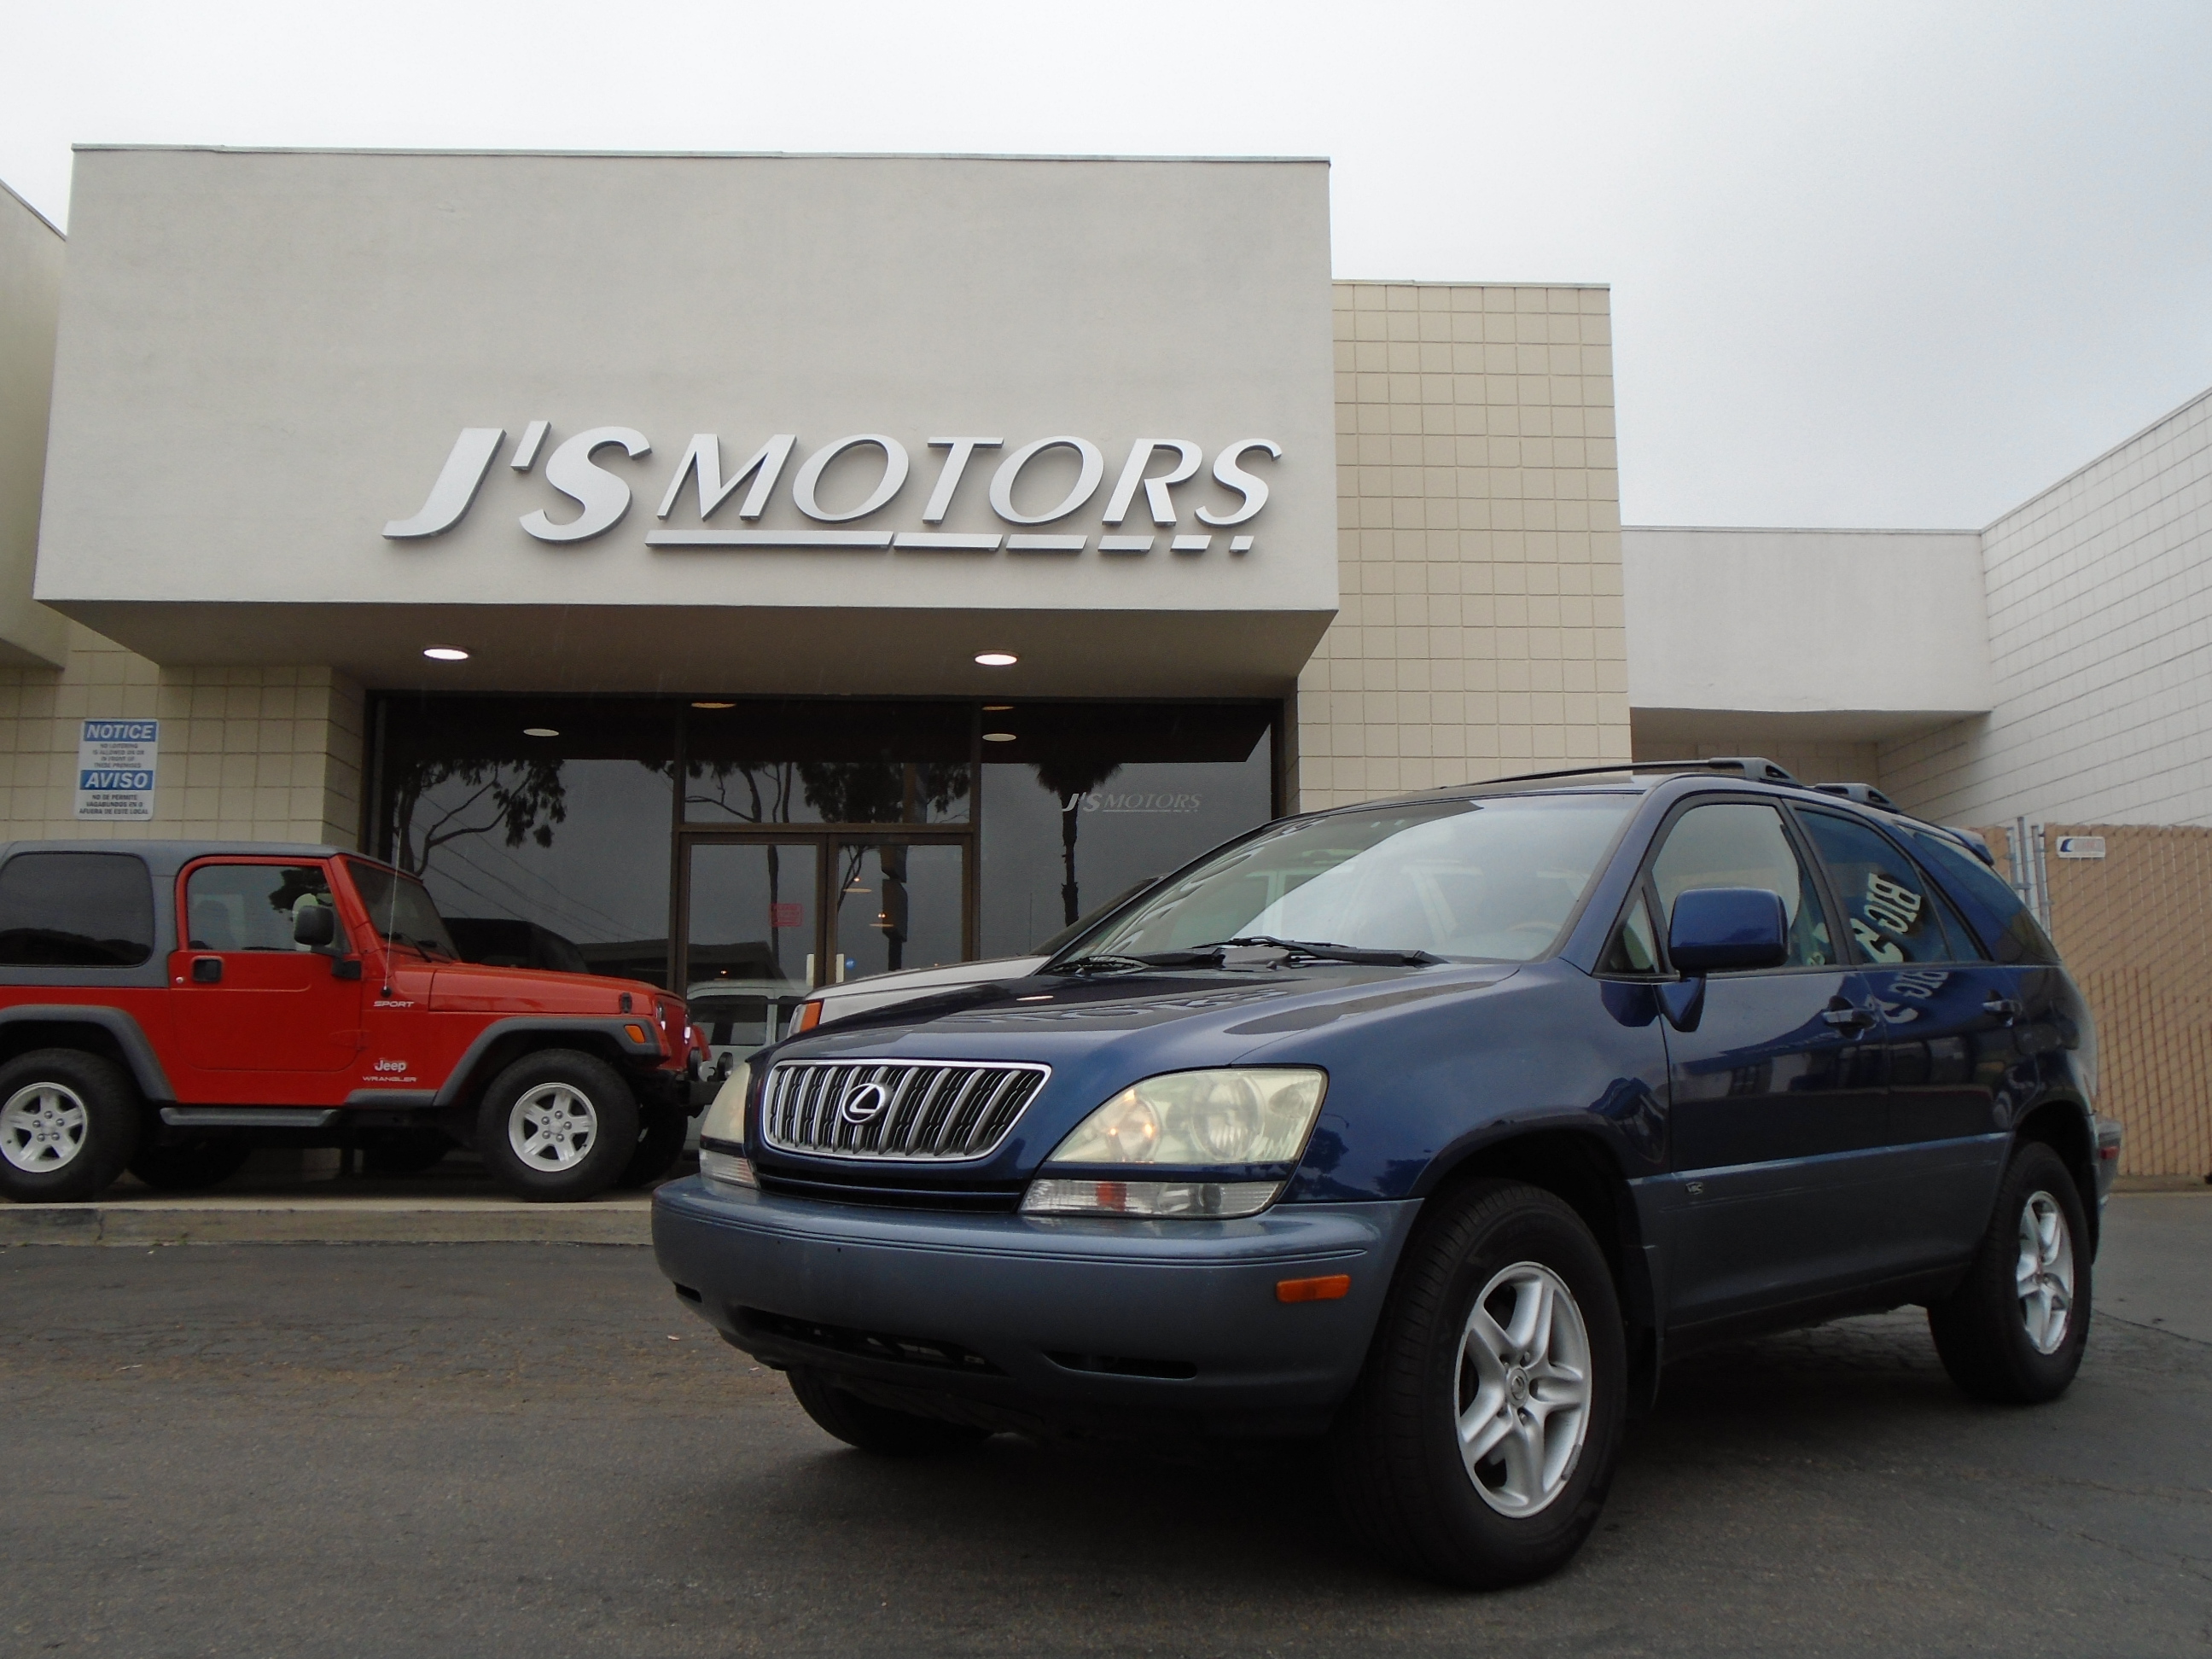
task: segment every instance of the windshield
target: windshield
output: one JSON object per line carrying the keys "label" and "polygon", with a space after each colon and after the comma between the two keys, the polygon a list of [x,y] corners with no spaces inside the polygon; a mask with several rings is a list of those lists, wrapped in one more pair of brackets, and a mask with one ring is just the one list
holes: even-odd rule
{"label": "windshield", "polygon": [[1085,956],[1146,957],[1255,936],[1381,950],[1422,951],[1446,957],[1527,962],[1546,953],[1577,907],[1638,798],[1616,794],[1553,794],[1406,805],[1302,820],[1264,832],[1204,861],[1082,946]]}
{"label": "windshield", "polygon": [[400,878],[386,867],[349,858],[347,866],[374,930],[379,935],[456,959],[459,957],[445,923],[422,884],[411,878]]}

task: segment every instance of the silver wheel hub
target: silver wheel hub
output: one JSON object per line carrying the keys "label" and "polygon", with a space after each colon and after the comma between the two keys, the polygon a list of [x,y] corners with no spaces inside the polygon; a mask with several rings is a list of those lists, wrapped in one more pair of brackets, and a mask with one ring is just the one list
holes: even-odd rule
{"label": "silver wheel hub", "polygon": [[2015,1285],[2023,1325],[2030,1343],[2040,1354],[2050,1355],[2063,1345],[2070,1328],[2075,1292],[2075,1266],[2069,1231],[2063,1208],[2050,1193],[2039,1189],[2027,1198],[2021,1215]]}
{"label": "silver wheel hub", "polygon": [[1566,1282],[1542,1263],[1518,1262],[1498,1272],[1475,1298],[1463,1329],[1455,1370],[1455,1425],[1462,1464],[1476,1491],[1493,1510],[1517,1518],[1534,1515],[1552,1504],[1570,1482],[1588,1432],[1590,1413],[1590,1347],[1586,1325]]}
{"label": "silver wheel hub", "polygon": [[67,1086],[50,1082],[32,1084],[13,1094],[0,1109],[0,1153],[12,1167],[31,1173],[51,1173],[72,1163],[83,1149],[88,1126],[88,1114],[82,1100]]}
{"label": "silver wheel hub", "polygon": [[572,1085],[551,1082],[527,1090],[518,1098],[509,1114],[508,1133],[511,1148],[528,1168],[549,1171],[569,1169],[586,1157],[598,1139],[597,1112],[589,1098]]}

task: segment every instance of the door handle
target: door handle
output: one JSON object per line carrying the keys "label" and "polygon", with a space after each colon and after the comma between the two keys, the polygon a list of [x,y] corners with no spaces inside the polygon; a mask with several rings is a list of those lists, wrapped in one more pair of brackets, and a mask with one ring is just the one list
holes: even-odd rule
{"label": "door handle", "polygon": [[1878,1018],[1872,1009],[1850,1006],[1831,1007],[1824,1011],[1822,1017],[1826,1023],[1841,1029],[1861,1030],[1870,1028],[1875,1024]]}
{"label": "door handle", "polygon": [[223,963],[218,957],[199,957],[193,959],[191,965],[191,978],[193,982],[202,984],[212,984],[220,982],[223,975]]}
{"label": "door handle", "polygon": [[2024,1003],[2019,1000],[1991,994],[1983,1004],[1984,1012],[1993,1017],[2001,1018],[2008,1025],[2026,1012]]}

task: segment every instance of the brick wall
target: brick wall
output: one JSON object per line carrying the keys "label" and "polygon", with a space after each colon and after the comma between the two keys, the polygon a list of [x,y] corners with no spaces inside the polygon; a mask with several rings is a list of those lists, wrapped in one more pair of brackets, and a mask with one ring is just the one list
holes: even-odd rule
{"label": "brick wall", "polygon": [[1607,290],[1603,288],[1346,283],[1336,284],[1340,611],[1298,681],[1296,800],[1309,808],[1528,769],[1626,758],[1630,755]]}

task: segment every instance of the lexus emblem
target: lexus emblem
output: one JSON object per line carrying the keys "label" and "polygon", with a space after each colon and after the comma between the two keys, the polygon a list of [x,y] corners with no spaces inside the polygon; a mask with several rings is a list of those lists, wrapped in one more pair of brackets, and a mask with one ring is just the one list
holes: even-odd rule
{"label": "lexus emblem", "polygon": [[878,1117],[889,1103],[888,1092],[880,1083],[867,1083],[854,1086],[845,1093],[837,1109],[841,1120],[855,1126],[863,1126]]}

